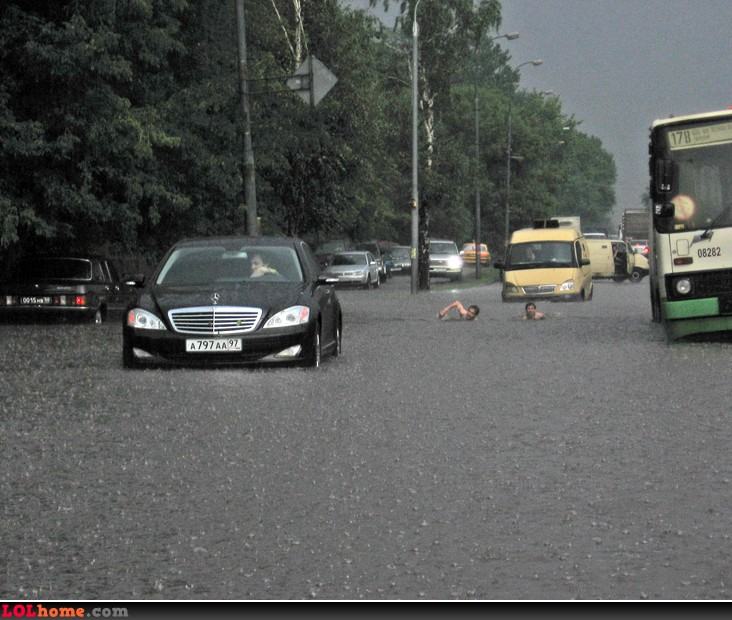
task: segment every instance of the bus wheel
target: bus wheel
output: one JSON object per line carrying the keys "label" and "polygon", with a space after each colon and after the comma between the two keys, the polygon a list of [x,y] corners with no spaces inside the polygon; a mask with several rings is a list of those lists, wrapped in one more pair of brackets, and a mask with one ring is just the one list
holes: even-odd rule
{"label": "bus wheel", "polygon": [[652,320],[657,323],[661,322],[661,315],[660,302],[658,297],[658,293],[655,289],[651,289],[651,294]]}

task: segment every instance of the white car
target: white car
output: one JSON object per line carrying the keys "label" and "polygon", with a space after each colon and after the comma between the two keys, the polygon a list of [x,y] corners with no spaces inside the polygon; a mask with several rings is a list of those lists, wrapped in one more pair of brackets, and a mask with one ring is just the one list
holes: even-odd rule
{"label": "white car", "polygon": [[430,276],[440,276],[449,278],[452,280],[462,280],[463,260],[459,253],[456,243],[450,240],[430,240],[429,245],[429,266]]}
{"label": "white car", "polygon": [[369,251],[349,251],[334,254],[331,261],[326,270],[324,275],[329,278],[337,279],[339,284],[361,285],[365,288],[378,288],[380,284],[379,266],[375,258]]}

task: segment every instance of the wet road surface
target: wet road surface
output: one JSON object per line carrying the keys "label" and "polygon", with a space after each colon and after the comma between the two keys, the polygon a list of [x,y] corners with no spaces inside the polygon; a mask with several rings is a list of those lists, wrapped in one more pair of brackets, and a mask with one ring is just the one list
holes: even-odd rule
{"label": "wet road surface", "polygon": [[[0,325],[0,435],[3,441],[1,598],[60,599],[643,599],[730,598],[731,490],[729,376],[730,342],[666,344],[659,327],[651,323],[647,284],[598,282],[593,302],[539,305],[547,320],[522,322],[520,305],[501,303],[497,284],[465,291],[435,290],[410,297],[408,278],[394,278],[377,291],[339,291],[345,312],[344,355],[313,372],[299,368],[125,371],[121,367],[121,326],[116,322],[101,325]],[[437,321],[436,311],[456,297],[482,307],[475,322]]]}

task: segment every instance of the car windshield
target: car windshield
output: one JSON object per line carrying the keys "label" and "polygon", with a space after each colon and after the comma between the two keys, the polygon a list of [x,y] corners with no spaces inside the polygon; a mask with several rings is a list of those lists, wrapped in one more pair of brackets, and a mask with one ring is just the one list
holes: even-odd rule
{"label": "car windshield", "polygon": [[576,267],[576,262],[574,258],[573,246],[571,242],[547,241],[539,242],[512,244],[509,248],[506,269],[556,268],[561,267]]}
{"label": "car windshield", "polygon": [[156,284],[168,286],[197,286],[215,283],[238,283],[250,281],[273,282],[303,282],[303,274],[297,255],[293,248],[284,246],[252,246],[244,245],[236,247],[219,245],[209,246],[189,246],[178,248],[171,253],[157,277]]}
{"label": "car windshield", "polygon": [[430,242],[429,250],[431,254],[458,254],[458,252],[456,244],[452,242]]}
{"label": "car windshield", "polygon": [[393,248],[389,251],[389,255],[396,260],[405,259],[409,259],[409,248]]}
{"label": "car windshield", "polygon": [[361,243],[356,245],[356,248],[360,250],[372,252],[375,256],[379,254],[379,249],[376,244],[368,243]]}
{"label": "car windshield", "polygon": [[319,245],[315,251],[315,254],[324,254],[337,252],[342,251],[348,249],[346,242],[342,241],[330,241]]}
{"label": "car windshield", "polygon": [[334,266],[363,265],[367,265],[367,258],[365,254],[338,254],[334,256],[331,264]]}
{"label": "car windshield", "polygon": [[51,258],[37,259],[27,259],[21,262],[16,271],[14,279],[42,279],[65,280],[91,280],[91,262],[83,259],[61,258]]}

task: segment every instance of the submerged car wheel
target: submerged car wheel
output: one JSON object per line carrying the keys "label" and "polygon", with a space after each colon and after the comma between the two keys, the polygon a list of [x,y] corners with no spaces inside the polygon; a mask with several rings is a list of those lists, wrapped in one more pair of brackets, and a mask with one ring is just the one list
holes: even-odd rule
{"label": "submerged car wheel", "polygon": [[303,363],[304,366],[314,368],[318,368],[321,363],[321,357],[322,353],[321,349],[320,328],[320,324],[317,324],[309,347],[306,351],[306,356]]}
{"label": "submerged car wheel", "polygon": [[130,369],[139,368],[139,363],[137,362],[132,349],[132,346],[125,341],[123,344],[123,367]]}
{"label": "submerged car wheel", "polygon": [[333,353],[333,357],[337,357],[342,355],[342,333],[340,324],[337,324],[335,332],[335,347]]}
{"label": "submerged car wheel", "polygon": [[367,278],[367,279],[366,283],[363,288],[368,289],[372,288],[371,287],[371,279],[370,274]]}

